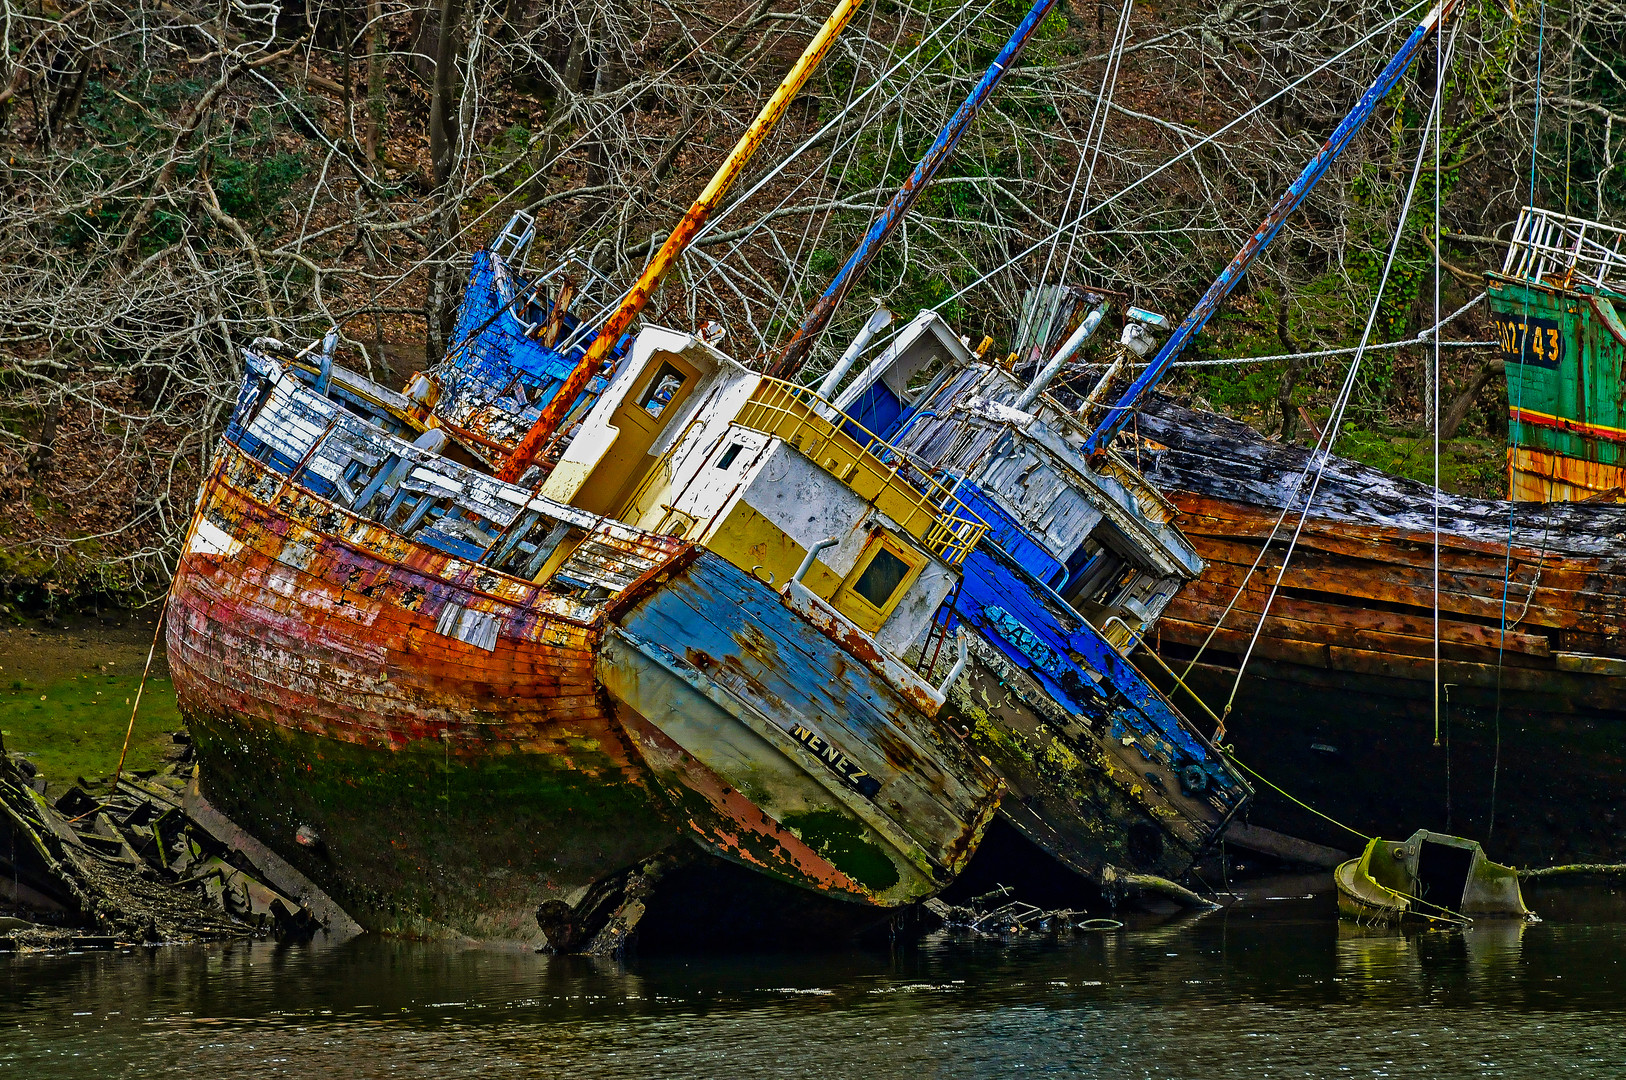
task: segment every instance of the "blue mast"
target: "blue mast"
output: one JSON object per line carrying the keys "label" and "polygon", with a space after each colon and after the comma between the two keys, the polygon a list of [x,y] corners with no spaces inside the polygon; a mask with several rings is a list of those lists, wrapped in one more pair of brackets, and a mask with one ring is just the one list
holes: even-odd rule
{"label": "blue mast", "polygon": [[1137,401],[1163,377],[1171,365],[1243,277],[1250,263],[1274,238],[1290,214],[1301,204],[1315,184],[1396,84],[1427,38],[1439,30],[1455,9],[1459,0],[1442,0],[1433,7],[1311,161],[1273,207],[1262,223],[1138,378],[1127,389],[1088,439],[1083,450],[1090,455],[1101,451],[1125,424]]}
{"label": "blue mast", "polygon": [[854,282],[870,262],[918,196],[925,189],[951,155],[970,122],[1016,60],[1028,40],[1053,6],[1056,0],[1036,0],[970,94],[958,108],[899,191],[872,224],[865,237],[813,307],[769,373],[783,377],[797,370],[805,362],[809,351]]}

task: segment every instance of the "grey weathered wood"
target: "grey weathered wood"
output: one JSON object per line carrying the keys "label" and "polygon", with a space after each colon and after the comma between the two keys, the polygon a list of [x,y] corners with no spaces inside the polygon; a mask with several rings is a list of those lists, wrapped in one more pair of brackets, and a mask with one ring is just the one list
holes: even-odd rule
{"label": "grey weathered wood", "polygon": [[[1167,451],[1141,451],[1141,463],[1148,478],[1158,487],[1276,508],[1303,506],[1314,470],[1309,449],[1268,441],[1249,426],[1211,413],[1183,408],[1164,396],[1153,396],[1137,414],[1138,434],[1168,447]],[[1511,536],[1514,546],[1618,561],[1618,569],[1626,572],[1626,505],[1572,503],[1521,503],[1473,498],[1441,492],[1439,527],[1444,536],[1505,548]],[[1433,488],[1342,457],[1330,456],[1315,496],[1314,513],[1318,517],[1423,531],[1434,530]]]}

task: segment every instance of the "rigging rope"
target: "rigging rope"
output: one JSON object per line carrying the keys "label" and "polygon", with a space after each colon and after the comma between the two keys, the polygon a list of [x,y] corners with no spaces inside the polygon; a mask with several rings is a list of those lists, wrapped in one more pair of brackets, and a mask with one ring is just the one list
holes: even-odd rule
{"label": "rigging rope", "polygon": [[[844,122],[854,109],[865,102],[893,76],[913,59],[960,15],[977,3],[983,3],[982,9],[961,24],[932,58],[913,73],[888,97],[870,110],[863,121],[851,132],[840,137],[830,152],[830,162],[847,149],[850,161],[860,139],[872,121],[883,116],[918,82],[928,74],[934,66],[993,6],[993,0],[967,0],[962,6],[938,24],[920,43],[860,94],[845,108],[782,160],[754,185],[717,212],[695,236],[688,250],[694,250],[701,240],[712,232],[737,208],[746,204],[753,195],[777,177],[782,171]],[[797,181],[772,209],[765,212],[714,262],[712,270],[695,278],[695,286],[706,283],[713,274],[727,276],[726,260],[734,257],[762,226],[775,217],[811,180],[810,176]],[[885,164],[889,168],[895,146],[889,145]],[[840,207],[832,206],[826,209],[827,214]]]}
{"label": "rigging rope", "polygon": [[[697,243],[716,229],[731,213],[779,175],[790,164],[841,124],[857,106],[865,102],[894,75],[912,60],[957,19],[976,3],[983,3],[983,9],[952,35],[933,58],[934,62],[971,29],[972,25],[993,7],[994,0],[965,0],[960,7],[940,21],[915,47],[854,99],[850,105],[831,119],[753,185],[714,214],[697,233],[691,243]],[[897,101],[933,64],[928,63],[909,77],[895,93],[874,110],[873,115],[883,115],[888,107]],[[860,127],[844,139],[856,139],[862,131]],[[838,142],[838,148],[844,146],[845,142]]]}
{"label": "rigging rope", "polygon": [[[1346,409],[1354,389],[1366,346],[1375,324],[1398,251],[1427,149],[1430,131],[1433,127],[1434,113],[1431,109],[1392,240],[1366,322],[1359,348],[1353,358],[1322,437],[1311,460],[1316,465],[1314,477],[1292,536],[1284,553],[1281,566],[1268,594],[1248,645],[1239,663],[1236,677],[1222,714],[1222,720],[1229,716],[1242,680],[1307,520],[1341,427]],[[1446,51],[1447,61],[1453,52],[1456,35],[1462,23],[1457,23]],[[1321,446],[1323,440],[1327,444],[1324,453]],[[1289,509],[1284,506],[1283,521]]]}
{"label": "rigging rope", "polygon": [[[1126,0],[1120,19],[1121,36],[1109,61],[1110,79],[1104,76],[1106,81],[1104,102],[1098,94],[1101,117],[1089,170],[1080,200],[1081,205],[1087,204],[1091,191],[1115,94],[1115,90],[1128,37],[1133,0]],[[1067,250],[1061,272],[1062,279],[1069,273],[1075,245],[1083,229],[1082,218],[1070,232]]]}
{"label": "rigging rope", "polygon": [[[1508,625],[1506,616],[1510,583],[1515,522],[1514,517],[1514,492],[1511,488],[1512,474],[1510,468],[1509,512],[1503,586],[1499,620],[1500,624],[1495,681],[1493,765],[1490,790],[1489,813],[1486,834],[1487,841],[1493,836],[1500,761],[1503,666]],[[1539,12],[1534,109],[1531,142],[1529,179],[1529,205],[1536,205],[1536,180],[1541,112],[1541,79],[1543,74],[1546,0],[1540,0]],[[1514,411],[1521,410],[1524,379],[1517,379],[1517,400],[1512,403]],[[1528,288],[1523,291],[1523,313],[1528,320],[1530,294]],[[1550,481],[1545,495],[1550,503],[1554,494]]]}
{"label": "rigging rope", "polygon": [[[1440,405],[1441,371],[1441,354],[1439,336],[1436,332],[1427,394],[1434,413],[1429,421],[1433,431],[1433,673],[1433,746],[1440,747],[1440,611],[1439,592],[1440,570],[1440,452],[1442,411]],[[1434,228],[1433,309],[1436,325],[1440,320],[1442,255],[1441,220],[1442,154],[1445,61],[1443,37],[1436,35],[1436,80],[1434,106]]]}
{"label": "rigging rope", "polygon": [[1272,94],[1211,133],[1195,141],[1177,154],[1090,209],[1082,211],[1074,220],[1057,226],[1054,230],[935,304],[930,310],[940,310],[1004,271],[1026,259],[1048,243],[1055,232],[1075,227],[1153,179],[1167,169],[1213,142],[1339,61],[1402,23],[1410,24],[1427,5],[1426,1],[1408,8]]}
{"label": "rigging rope", "polygon": [[[1213,627],[1186,667],[1184,676],[1189,676],[1191,672],[1239,602],[1248,583],[1257,570],[1290,510],[1285,505],[1271,532],[1267,537],[1257,557]],[[1486,297],[1486,293],[1482,292],[1441,321],[1421,334],[1415,339],[1368,347],[1365,351],[1370,352],[1381,349],[1402,347],[1420,342],[1425,335],[1438,333],[1441,328],[1467,311]],[[1346,353],[1356,350],[1349,348],[1297,355],[1305,356]],[[1300,491],[1308,474],[1308,465],[1294,488]],[[1312,453],[1311,461],[1320,451],[1320,442]],[[1459,343],[1441,342],[1443,347]],[[1288,359],[1288,356],[1261,359]],[[1460,343],[1478,345],[1491,343]],[[1329,443],[1328,454],[1332,450]]]}
{"label": "rigging rope", "polygon": [[[1109,102],[1116,85],[1117,65],[1121,62],[1122,50],[1127,40],[1129,23],[1133,0],[1125,0],[1103,70],[1101,90],[1097,94],[1089,124],[1086,130],[1061,216],[1064,221],[1071,212],[1086,158],[1090,157],[1091,142],[1095,139],[1096,153],[1090,164],[1089,176],[1092,181],[1106,124],[1106,116],[1110,111]],[[1058,230],[1053,234],[1050,250],[1037,284],[1042,287],[1047,280],[1064,230]],[[1064,260],[1061,277],[1065,280],[1072,253],[1073,241],[1077,234],[1075,227],[1070,234],[1067,256]],[[1087,204],[1090,184],[1087,180],[1081,202]]]}
{"label": "rigging rope", "polygon": [[[429,264],[508,201],[500,198],[464,224],[374,293],[374,303]],[[851,107],[834,118],[778,164],[759,182],[713,216],[691,242],[696,242],[710,231],[733,209],[742,204],[836,125],[843,122]],[[587,125],[577,137],[515,184],[513,190],[522,190],[615,119],[619,111],[611,110],[594,123]],[[854,105],[866,99],[888,78],[923,49],[960,14],[981,0],[967,0],[923,38],[920,44],[860,96]],[[733,24],[724,21],[703,39],[695,39],[691,48],[650,81],[654,82],[677,71]],[[341,329],[359,314],[366,313],[364,308],[334,322],[334,329]],[[984,12],[992,5],[992,0],[986,0]]]}
{"label": "rigging rope", "polygon": [[1240,768],[1290,802],[1363,840],[1370,842],[1374,838],[1351,827],[1323,812],[1294,796],[1259,773],[1237,757],[1232,749],[1226,748],[1226,756]]}

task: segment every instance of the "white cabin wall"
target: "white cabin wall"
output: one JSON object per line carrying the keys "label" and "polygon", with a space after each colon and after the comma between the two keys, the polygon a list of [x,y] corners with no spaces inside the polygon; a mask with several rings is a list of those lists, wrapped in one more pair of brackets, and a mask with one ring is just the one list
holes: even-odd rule
{"label": "white cabin wall", "polygon": [[[701,527],[721,510],[768,437],[736,426],[733,421],[761,383],[761,376],[731,364],[704,378],[685,405],[694,404],[681,426],[675,422],[659,439],[651,453],[669,455],[664,468],[640,494],[635,507],[627,515],[628,523],[655,531],[673,509],[691,517]],[[734,440],[744,444],[741,452],[726,470],[718,470],[709,464]]]}
{"label": "white cabin wall", "polygon": [[[675,354],[695,368],[703,378],[734,362],[692,335],[653,326],[641,332],[610,384],[585,417],[579,432],[569,445],[540,493],[543,497],[567,503],[573,499],[595,468],[610,450],[621,431],[608,422],[643,374],[664,354]],[[665,432],[685,424],[692,413],[692,405],[698,395],[691,391],[683,409],[667,424]]]}
{"label": "white cabin wall", "polygon": [[903,656],[914,646],[923,642],[936,612],[956,582],[957,576],[937,560],[931,560],[875,636],[877,643],[896,656]]}
{"label": "white cabin wall", "polygon": [[907,402],[909,383],[937,358],[963,364],[972,362],[975,358],[937,313],[925,310],[901,330],[877,359],[864,368],[852,384],[839,394],[834,403],[839,408],[845,409],[878,380],[882,381],[901,399]]}
{"label": "white cabin wall", "polygon": [[[837,544],[820,552],[814,572],[810,573],[804,584],[827,601],[842,581],[852,573],[878,527],[920,551],[910,538],[853,491],[777,438],[732,501],[742,502],[805,551],[828,537],[838,537]],[[932,618],[957,578],[938,558],[930,555],[924,568],[874,636],[881,646],[899,656],[924,635]],[[718,514],[718,529],[726,527],[727,512]]]}
{"label": "white cabin wall", "polygon": [[805,550],[833,535],[840,542],[821,552],[817,561],[840,579],[851,572],[868,539],[867,525],[872,512],[865,500],[778,438],[753,471],[738,498]]}

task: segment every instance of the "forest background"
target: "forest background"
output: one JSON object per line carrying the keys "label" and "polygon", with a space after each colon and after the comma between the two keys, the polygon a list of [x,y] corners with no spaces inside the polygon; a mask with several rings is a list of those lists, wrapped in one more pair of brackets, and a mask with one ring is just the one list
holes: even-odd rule
{"label": "forest background", "polygon": [[[5,0],[0,92],[0,613],[149,600],[162,593],[201,478],[235,397],[243,347],[262,334],[302,344],[340,325],[343,362],[396,386],[443,355],[472,251],[491,241],[516,209],[536,215],[533,268],[573,253],[616,288],[629,284],[827,13],[827,0],[312,0],[308,3],[229,0]],[[903,316],[935,305],[963,335],[1007,349],[1026,289],[1059,280],[1116,291],[1118,302],[1183,316],[1427,8],[1394,0],[1330,3],[1169,0],[1123,5],[1061,0],[946,169],[854,291],[806,375],[825,369],[878,297]],[[1188,359],[1287,356],[1258,364],[1182,368],[1169,391],[1249,421],[1276,439],[1302,439],[1324,415],[1350,360],[1302,354],[1353,344],[1376,303],[1375,342],[1415,337],[1442,312],[1472,300],[1501,258],[1518,207],[1531,202],[1617,224],[1626,182],[1626,5],[1617,0],[1465,0],[1444,81],[1443,138],[1427,151],[1410,215],[1398,219],[1432,103],[1437,58],[1430,48],[1197,341]],[[736,358],[761,361],[780,345],[1026,10],[1013,0],[869,0],[735,189],[720,218],[668,279],[645,319],[689,330],[717,320]],[[1431,417],[1447,437],[1442,487],[1492,497],[1502,492],[1506,401],[1492,349],[1445,350],[1439,408],[1430,403],[1427,347],[1368,353],[1337,451],[1416,478],[1432,476]],[[1447,326],[1446,339],[1486,340],[1482,305]],[[1398,257],[1383,296],[1374,296],[1392,237]]]}

